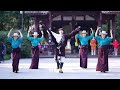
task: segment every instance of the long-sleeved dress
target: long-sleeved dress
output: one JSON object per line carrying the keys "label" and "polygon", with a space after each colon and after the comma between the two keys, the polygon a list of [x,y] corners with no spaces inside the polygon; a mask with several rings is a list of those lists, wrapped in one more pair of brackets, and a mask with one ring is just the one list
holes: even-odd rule
{"label": "long-sleeved dress", "polygon": [[32,46],[32,60],[31,64],[30,69],[38,69],[39,63],[39,46],[38,48],[39,42],[41,42],[45,39],[43,38],[39,38],[29,37],[31,36],[27,37],[30,42],[31,40]]}
{"label": "long-sleeved dress", "polygon": [[20,70],[19,69],[19,62],[21,55],[21,50],[20,46],[23,40],[24,39],[19,37],[17,40],[12,39],[14,38],[10,36],[9,38],[8,36],[8,39],[12,46],[12,55],[13,59],[12,62],[13,60],[12,64],[13,68],[13,72],[16,71]]}
{"label": "long-sleeved dress", "polygon": [[96,71],[109,71],[108,64],[108,48],[107,48],[110,43],[112,40],[110,37],[103,38],[99,36],[98,36],[96,37],[95,37],[98,42],[99,47],[98,48],[98,61],[96,69]]}
{"label": "long-sleeved dress", "polygon": [[88,41],[94,37],[94,34],[91,34],[91,36],[86,36],[84,37],[79,34],[77,34],[76,37],[79,38],[80,44],[81,42],[80,51],[80,67],[85,68],[87,68],[87,60],[88,56],[87,58],[88,52]]}

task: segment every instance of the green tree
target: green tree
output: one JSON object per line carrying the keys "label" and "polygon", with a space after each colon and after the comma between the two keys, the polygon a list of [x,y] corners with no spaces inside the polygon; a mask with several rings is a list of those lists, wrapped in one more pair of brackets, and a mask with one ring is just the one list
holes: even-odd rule
{"label": "green tree", "polygon": [[116,18],[116,39],[120,41],[120,15],[117,15]]}

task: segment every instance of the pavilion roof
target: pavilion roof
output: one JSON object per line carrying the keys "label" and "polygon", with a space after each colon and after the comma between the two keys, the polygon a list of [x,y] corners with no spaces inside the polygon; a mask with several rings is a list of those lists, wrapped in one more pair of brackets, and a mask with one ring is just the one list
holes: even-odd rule
{"label": "pavilion roof", "polygon": [[46,15],[50,12],[48,11],[26,11],[23,13],[27,14],[32,15]]}
{"label": "pavilion roof", "polygon": [[120,14],[120,11],[100,11],[104,14]]}
{"label": "pavilion roof", "polygon": [[[51,11],[25,11],[24,13],[26,14],[33,15],[46,15]],[[120,14],[120,11],[101,11],[103,15],[104,14]]]}

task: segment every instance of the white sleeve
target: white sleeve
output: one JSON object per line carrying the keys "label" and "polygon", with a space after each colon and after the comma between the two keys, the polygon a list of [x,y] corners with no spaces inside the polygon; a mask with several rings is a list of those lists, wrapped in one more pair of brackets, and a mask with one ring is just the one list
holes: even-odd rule
{"label": "white sleeve", "polygon": [[57,34],[51,31],[51,32],[55,38],[57,42],[58,43],[59,43],[62,37],[60,34]]}
{"label": "white sleeve", "polygon": [[60,35],[52,31],[51,32],[56,39],[59,37],[60,37]]}

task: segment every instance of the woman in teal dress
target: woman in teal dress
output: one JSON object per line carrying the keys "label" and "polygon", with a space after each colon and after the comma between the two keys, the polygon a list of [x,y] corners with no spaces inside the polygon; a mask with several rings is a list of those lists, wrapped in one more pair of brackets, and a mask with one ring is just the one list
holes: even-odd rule
{"label": "woman in teal dress", "polygon": [[31,30],[30,28],[28,31],[28,33],[27,37],[30,42],[31,42],[32,46],[32,60],[31,64],[30,69],[38,69],[39,63],[39,42],[42,42],[44,40],[44,36],[43,31],[41,31],[42,35],[41,39],[40,37],[39,39],[38,36],[39,34],[36,32],[35,31],[33,35],[32,33],[33,37],[32,38],[29,34]]}
{"label": "woman in teal dress", "polygon": [[79,40],[80,44],[80,67],[83,68],[87,68],[87,60],[88,56],[87,58],[88,52],[88,41],[94,37],[94,33],[92,27],[91,29],[92,33],[91,36],[87,36],[87,33],[84,29],[81,33],[81,36],[80,34],[76,34],[76,36]]}
{"label": "woman in teal dress", "polygon": [[[10,36],[12,29],[11,29],[8,34],[8,40],[10,41],[12,48],[12,53],[13,61],[12,59],[13,63],[12,61],[13,72],[18,73],[19,67],[19,62],[21,55],[21,50],[20,46],[23,40],[23,36],[21,32],[18,30],[19,34],[18,33],[14,33],[13,36]],[[19,36],[20,33],[20,38]]]}
{"label": "woman in teal dress", "polygon": [[106,31],[103,31],[99,34],[102,36],[99,36],[97,35],[100,28],[101,27],[98,27],[95,34],[95,37],[98,43],[98,61],[96,69],[96,71],[100,71],[105,73],[105,71],[109,71],[108,64],[108,48],[107,48],[110,43],[112,40],[113,39],[112,30],[110,30],[110,35],[112,36],[108,37],[105,35],[107,35]]}

